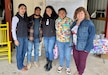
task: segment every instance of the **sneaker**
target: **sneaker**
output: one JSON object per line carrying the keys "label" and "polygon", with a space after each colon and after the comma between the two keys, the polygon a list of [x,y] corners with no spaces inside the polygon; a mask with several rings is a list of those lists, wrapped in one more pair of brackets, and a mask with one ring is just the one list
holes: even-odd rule
{"label": "sneaker", "polygon": [[58,67],[57,72],[60,73],[61,73],[63,68],[62,67]]}
{"label": "sneaker", "polygon": [[31,67],[31,63],[27,64],[27,69],[30,69]]}
{"label": "sneaker", "polygon": [[66,70],[66,74],[69,75],[71,74],[71,72],[70,68],[67,68]]}
{"label": "sneaker", "polygon": [[39,62],[34,62],[35,67],[39,68],[38,67],[40,66]]}

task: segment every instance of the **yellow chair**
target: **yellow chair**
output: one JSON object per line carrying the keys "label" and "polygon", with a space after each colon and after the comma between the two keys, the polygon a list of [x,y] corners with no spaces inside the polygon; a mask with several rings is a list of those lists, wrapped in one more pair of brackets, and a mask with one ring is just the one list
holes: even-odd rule
{"label": "yellow chair", "polygon": [[8,59],[9,64],[11,64],[11,41],[9,39],[9,26],[8,22],[5,24],[0,24],[0,60]]}

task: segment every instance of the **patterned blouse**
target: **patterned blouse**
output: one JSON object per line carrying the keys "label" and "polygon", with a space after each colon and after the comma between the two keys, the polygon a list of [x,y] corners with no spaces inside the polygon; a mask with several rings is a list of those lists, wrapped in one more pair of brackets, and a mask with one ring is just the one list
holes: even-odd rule
{"label": "patterned blouse", "polygon": [[72,20],[70,18],[66,17],[63,19],[63,20],[59,18],[56,20],[56,27],[55,25],[56,29],[56,37],[58,41],[63,42],[69,42],[70,41],[70,37],[71,33],[70,27],[72,24]]}

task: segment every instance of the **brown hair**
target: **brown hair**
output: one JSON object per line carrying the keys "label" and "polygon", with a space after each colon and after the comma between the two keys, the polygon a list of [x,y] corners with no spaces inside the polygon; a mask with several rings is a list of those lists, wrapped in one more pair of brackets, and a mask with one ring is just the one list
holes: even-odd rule
{"label": "brown hair", "polygon": [[90,17],[87,10],[83,7],[80,7],[76,9],[74,14],[74,18],[76,21],[77,17],[77,14],[82,11],[85,13],[85,19],[89,20],[90,18]]}

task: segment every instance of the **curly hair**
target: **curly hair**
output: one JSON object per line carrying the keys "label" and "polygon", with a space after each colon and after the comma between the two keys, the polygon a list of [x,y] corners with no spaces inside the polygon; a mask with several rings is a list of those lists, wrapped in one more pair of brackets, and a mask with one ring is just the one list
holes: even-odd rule
{"label": "curly hair", "polygon": [[74,18],[76,21],[77,17],[77,14],[82,11],[85,13],[85,19],[89,20],[90,18],[90,17],[87,10],[83,7],[80,7],[76,9],[74,14]]}

